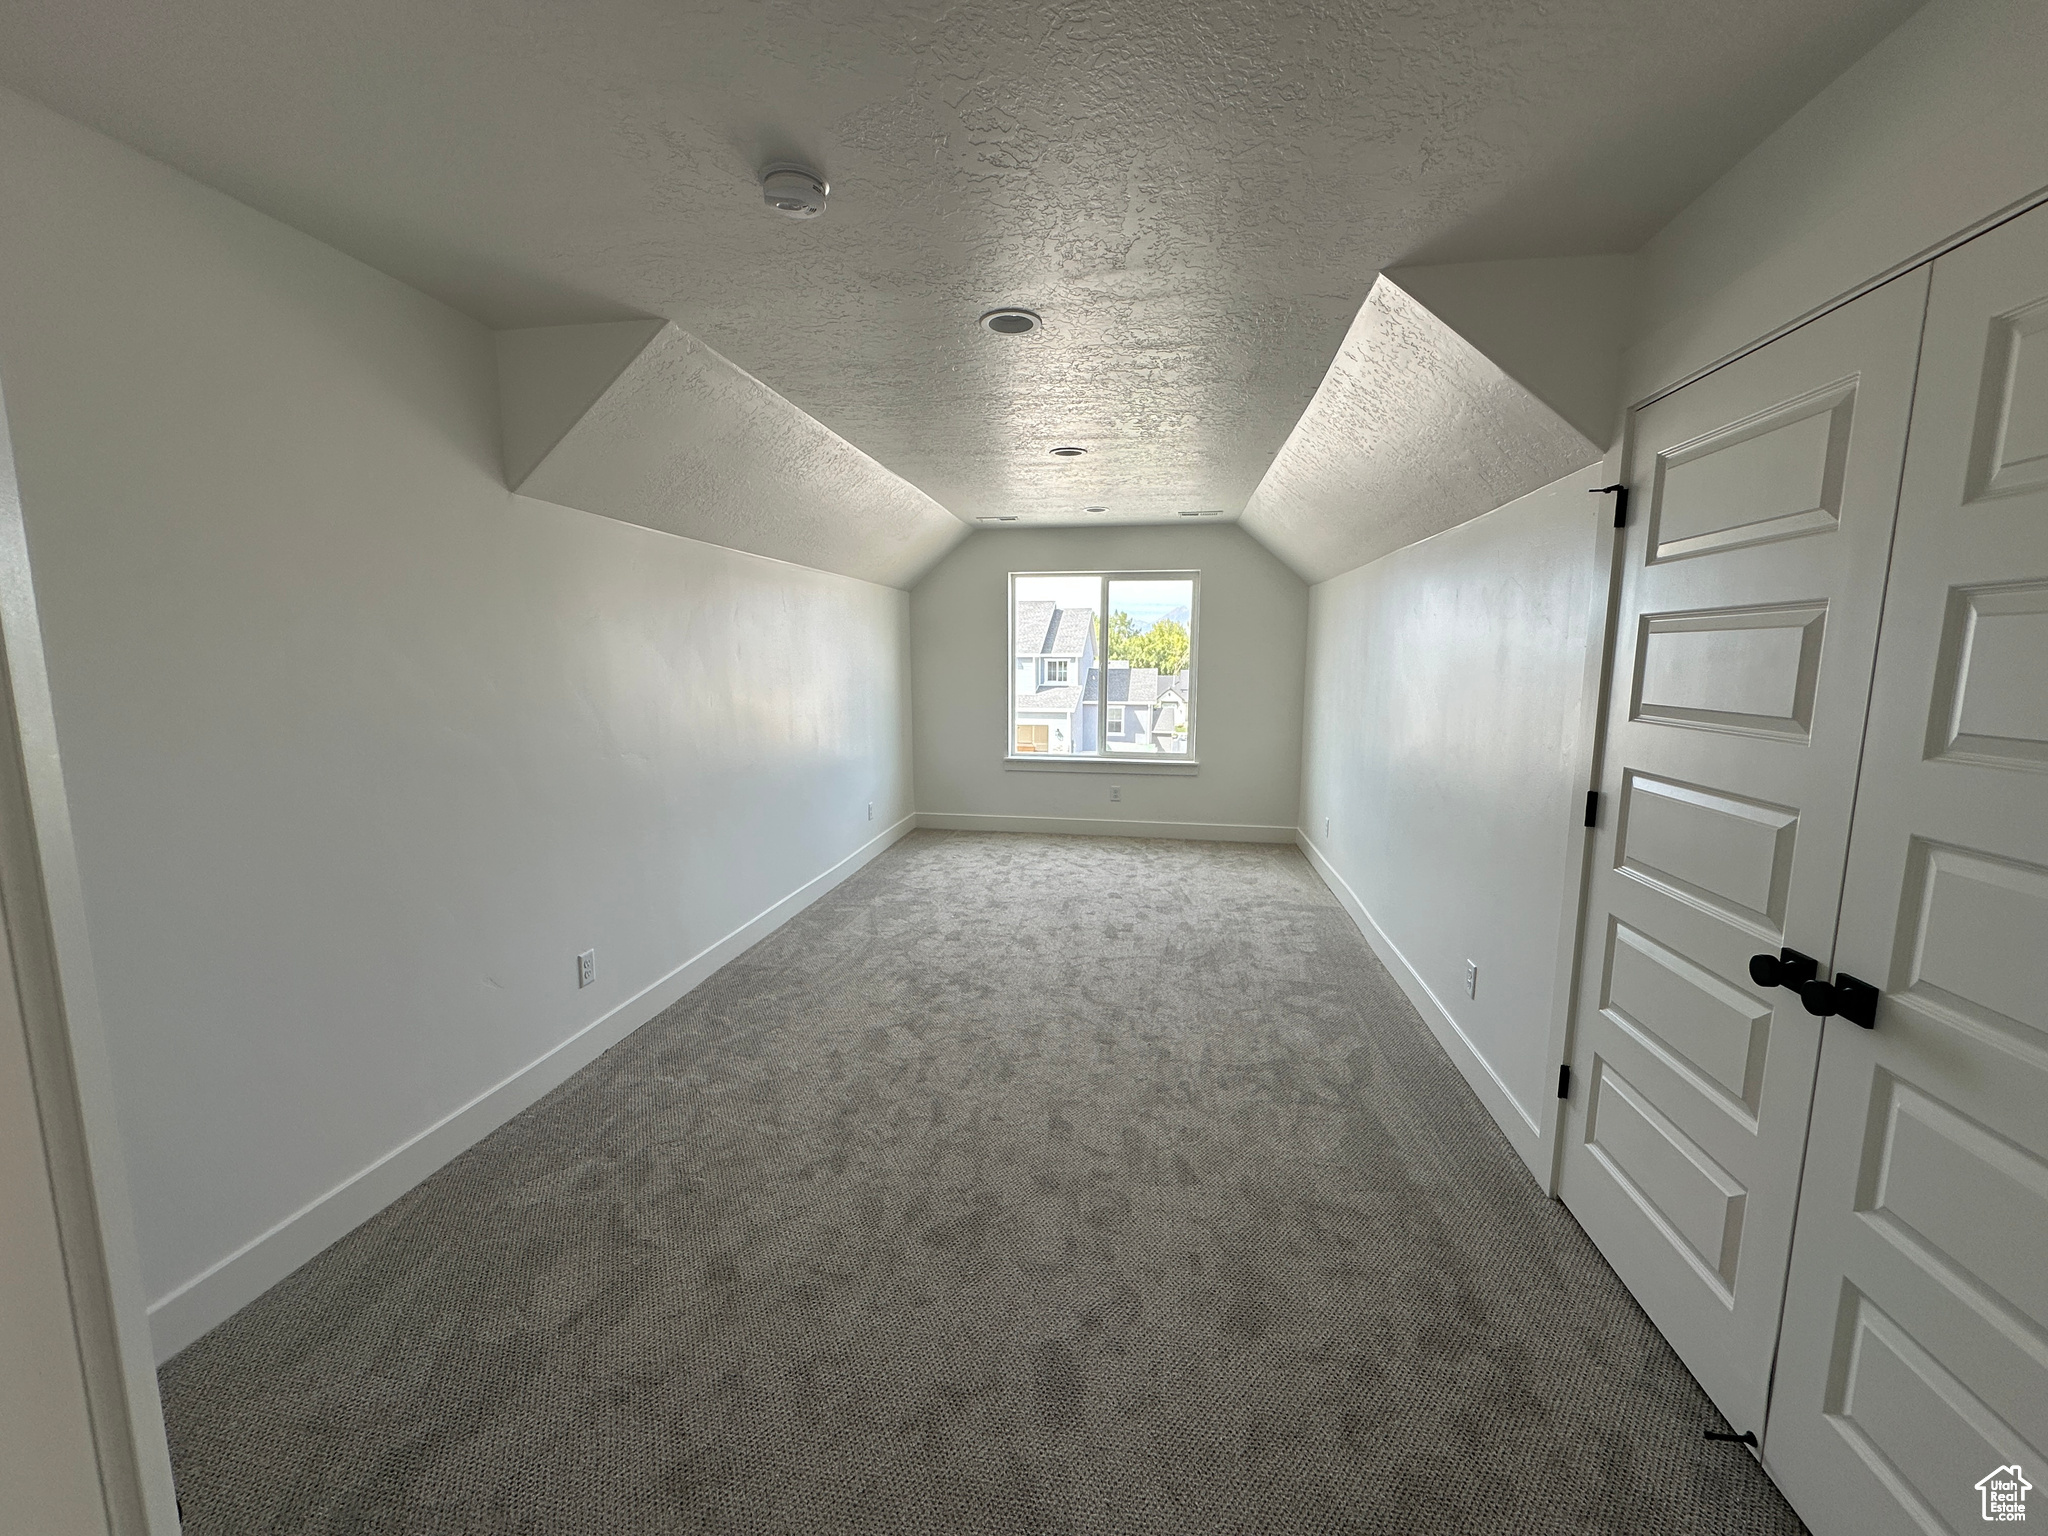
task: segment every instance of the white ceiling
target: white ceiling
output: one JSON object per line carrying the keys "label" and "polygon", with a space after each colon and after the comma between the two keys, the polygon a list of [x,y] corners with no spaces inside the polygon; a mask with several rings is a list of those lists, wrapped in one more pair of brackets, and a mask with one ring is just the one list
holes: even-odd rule
{"label": "white ceiling", "polygon": [[1372,290],[1311,403],[1242,514],[1242,525],[1310,583],[1324,580],[1494,509],[1601,457],[1600,449],[1392,280],[1383,276]]}
{"label": "white ceiling", "polygon": [[[1913,8],[1917,0],[1125,0],[965,5],[928,0],[679,4],[663,0],[0,0],[0,80],[145,150],[501,328],[658,316],[677,323],[964,520],[992,514],[1127,521],[1245,504],[1314,394],[1378,273],[1393,264],[1628,251]],[[778,157],[810,161],[833,181],[831,211],[805,224],[761,206],[755,172]],[[997,304],[1028,304],[1046,317],[1042,334],[999,339],[974,323]],[[1069,463],[1045,451],[1071,441],[1093,451]]]}
{"label": "white ceiling", "polygon": [[496,338],[507,482],[520,493],[623,521],[907,589],[966,533],[945,509],[671,322],[626,321],[499,331]]}

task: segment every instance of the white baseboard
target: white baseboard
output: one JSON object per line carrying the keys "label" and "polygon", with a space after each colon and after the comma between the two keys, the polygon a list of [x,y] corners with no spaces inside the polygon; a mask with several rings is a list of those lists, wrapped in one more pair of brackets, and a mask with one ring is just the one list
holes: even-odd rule
{"label": "white baseboard", "polygon": [[1296,828],[1250,824],[1217,824],[1165,821],[1148,821],[1096,818],[1070,818],[937,812],[918,812],[917,821],[921,828],[946,830],[1106,836],[1270,843],[1295,842]]}
{"label": "white baseboard", "polygon": [[1370,913],[1361,900],[1304,831],[1297,830],[1294,840],[1353,920],[1361,932],[1541,1186],[1549,1193],[1552,1161],[1549,1143],[1538,1120],[1532,1118],[1458,1025],[1453,1016]]}
{"label": "white baseboard", "polygon": [[918,825],[914,814],[889,827],[847,857],[536,1059],[436,1122],[149,1306],[152,1342],[158,1364],[191,1343],[656,1016],[720,968],[869,863]]}

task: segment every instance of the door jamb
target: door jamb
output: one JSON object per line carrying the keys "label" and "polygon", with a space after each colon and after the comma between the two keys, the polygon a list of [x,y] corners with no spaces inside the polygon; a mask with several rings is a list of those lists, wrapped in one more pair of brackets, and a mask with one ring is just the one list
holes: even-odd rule
{"label": "door jamb", "polygon": [[[1611,501],[1595,503],[1595,528],[1590,555],[1594,574],[1588,597],[1585,652],[1572,751],[1572,781],[1595,793],[1600,789],[1605,747],[1605,706],[1612,673],[1623,559],[1628,543],[1628,529],[1615,527]],[[1574,827],[1567,841],[1557,935],[1547,1061],[1569,1066],[1575,1045],[1575,1020],[1580,979],[1581,943],[1596,835],[1593,827]],[[1569,1099],[1562,1093],[1547,1097],[1542,1115],[1542,1135],[1547,1144],[1549,1168],[1543,1192],[1555,1198],[1559,1193]],[[1601,472],[1606,483],[1625,483],[1633,434],[1634,410],[1625,408]],[[1598,814],[1612,815],[1614,808],[1603,806]],[[1573,1083],[1568,1092],[1577,1094],[1583,1085]]]}
{"label": "door jamb", "polygon": [[57,743],[48,674],[4,397],[0,397],[0,916],[14,971],[106,1517],[111,1536],[173,1536],[180,1528],[116,1114],[113,1084],[87,939],[84,903]]}

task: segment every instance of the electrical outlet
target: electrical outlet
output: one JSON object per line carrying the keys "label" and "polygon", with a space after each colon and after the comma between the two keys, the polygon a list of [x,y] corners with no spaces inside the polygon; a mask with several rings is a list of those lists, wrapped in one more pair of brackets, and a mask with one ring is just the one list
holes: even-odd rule
{"label": "electrical outlet", "polygon": [[1113,784],[1110,789],[1110,800],[1113,802],[1120,802],[1121,796],[1121,787]]}
{"label": "electrical outlet", "polygon": [[1469,997],[1476,999],[1476,986],[1479,967],[1476,962],[1468,960],[1466,966],[1465,986]]}
{"label": "electrical outlet", "polygon": [[594,983],[595,977],[595,952],[593,948],[577,955],[578,984],[579,988],[586,987]]}
{"label": "electrical outlet", "polygon": [[867,820],[871,822],[874,818],[874,810],[873,801],[867,802]]}

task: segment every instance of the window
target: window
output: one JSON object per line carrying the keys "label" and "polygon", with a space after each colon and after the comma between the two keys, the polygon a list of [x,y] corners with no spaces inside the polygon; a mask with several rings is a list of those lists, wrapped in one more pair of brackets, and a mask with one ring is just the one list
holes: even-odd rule
{"label": "window", "polygon": [[1199,575],[1195,573],[1012,573],[1010,585],[1010,703],[1013,756],[1193,758],[1194,681]]}

